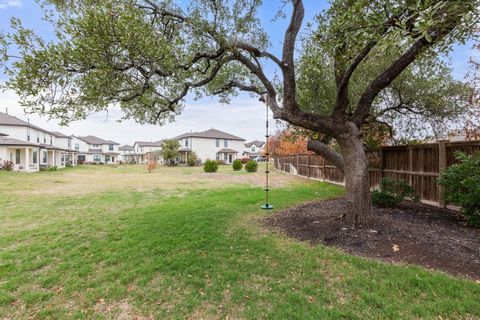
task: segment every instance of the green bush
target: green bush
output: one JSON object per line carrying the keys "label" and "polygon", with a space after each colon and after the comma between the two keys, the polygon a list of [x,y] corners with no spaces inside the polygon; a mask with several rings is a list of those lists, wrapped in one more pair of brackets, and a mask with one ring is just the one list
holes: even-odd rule
{"label": "green bush", "polygon": [[204,164],[204,171],[207,172],[216,172],[218,169],[218,165],[217,161],[211,160],[206,160]]}
{"label": "green bush", "polygon": [[238,171],[242,170],[243,165],[241,160],[237,159],[235,161],[234,159],[232,166],[234,171]]}
{"label": "green bush", "polygon": [[402,180],[396,180],[386,177],[381,180],[380,185],[380,189],[372,191],[371,195],[372,203],[378,207],[389,208],[395,207],[399,205],[405,198],[409,198],[417,202],[419,201],[419,196],[415,194],[413,187],[409,185],[406,181]]}
{"label": "green bush", "polygon": [[57,166],[49,166],[47,170],[50,171],[57,171],[58,167],[57,169]]}
{"label": "green bush", "polygon": [[225,161],[223,160],[218,160],[215,162],[219,165],[225,165]]}
{"label": "green bush", "polygon": [[446,188],[443,196],[446,200],[461,206],[462,208],[462,212],[467,219],[469,224],[476,227],[480,227],[480,152],[478,152],[473,155],[467,155],[461,152],[457,152],[454,157],[460,162],[450,166],[441,172],[438,183]]}
{"label": "green bush", "polygon": [[70,168],[74,166],[73,165],[69,163],[68,164],[67,162],[66,167]]}
{"label": "green bush", "polygon": [[192,152],[193,153],[189,153],[187,157],[187,165],[190,166],[195,166],[197,162],[198,157],[197,157],[196,153]]}
{"label": "green bush", "polygon": [[245,170],[248,172],[256,172],[258,169],[258,163],[255,161],[251,160],[247,162],[245,166]]}

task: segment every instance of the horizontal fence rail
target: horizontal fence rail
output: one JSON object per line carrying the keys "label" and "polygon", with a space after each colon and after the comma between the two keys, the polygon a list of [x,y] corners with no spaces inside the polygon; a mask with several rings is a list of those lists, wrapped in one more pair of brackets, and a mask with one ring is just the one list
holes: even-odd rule
{"label": "horizontal fence rail", "polygon": [[[480,151],[480,141],[465,141],[459,142],[442,141],[438,143],[382,147],[379,151],[366,151],[369,167],[370,188],[376,188],[383,177],[389,177],[396,180],[404,180],[412,186],[423,202],[443,207],[447,206],[441,196],[443,189],[436,182],[440,172],[447,167],[455,163],[455,152],[460,151],[470,155]],[[342,172],[319,155],[313,154],[297,154],[291,155],[274,157],[274,163],[277,170],[312,179],[338,184],[344,184],[344,177]]]}

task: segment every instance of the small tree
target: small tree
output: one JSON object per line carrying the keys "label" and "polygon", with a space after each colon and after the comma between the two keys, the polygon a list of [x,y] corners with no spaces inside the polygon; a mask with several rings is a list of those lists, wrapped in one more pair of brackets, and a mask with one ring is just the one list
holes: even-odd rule
{"label": "small tree", "polygon": [[197,162],[198,157],[195,152],[192,152],[187,155],[187,165],[190,166],[195,166]]}
{"label": "small tree", "polygon": [[462,206],[462,212],[466,217],[469,223],[474,226],[480,227],[480,151],[473,155],[469,155],[459,152],[454,155],[459,162],[460,163],[452,165],[447,168],[440,174],[439,183],[445,187],[445,193],[441,196],[444,196],[446,200]]}
{"label": "small tree", "polygon": [[240,171],[242,169],[243,165],[241,160],[238,159],[234,160],[234,161],[232,165],[234,171]]}
{"label": "small tree", "polygon": [[180,144],[179,141],[175,140],[165,140],[162,144],[162,149],[161,153],[164,160],[167,165],[171,165],[175,162],[179,155]]}
{"label": "small tree", "polygon": [[149,159],[147,163],[147,169],[150,174],[157,166],[157,161],[153,159]]}

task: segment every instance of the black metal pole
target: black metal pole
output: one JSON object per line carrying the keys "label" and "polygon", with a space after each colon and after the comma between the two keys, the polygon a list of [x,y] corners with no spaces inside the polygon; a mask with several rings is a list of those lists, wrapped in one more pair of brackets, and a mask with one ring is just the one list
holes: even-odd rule
{"label": "black metal pole", "polygon": [[269,204],[269,172],[269,163],[270,157],[269,150],[269,146],[268,142],[269,138],[269,125],[268,110],[268,106],[266,103],[266,136],[265,134],[266,140],[266,147],[265,151],[266,163],[265,176],[266,174],[265,187],[265,204],[260,207],[263,209],[273,209],[273,206]]}

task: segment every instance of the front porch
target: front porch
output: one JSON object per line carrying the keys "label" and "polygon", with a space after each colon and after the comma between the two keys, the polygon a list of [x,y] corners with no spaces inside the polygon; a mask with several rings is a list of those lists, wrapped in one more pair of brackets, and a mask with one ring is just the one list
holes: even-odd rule
{"label": "front porch", "polygon": [[35,172],[40,170],[39,151],[39,147],[23,146],[10,146],[6,148],[6,152],[8,156],[8,160],[14,164],[13,169],[14,171],[27,172]]}
{"label": "front porch", "polygon": [[226,163],[224,164],[229,164],[233,163],[234,160],[236,160],[238,152],[232,149],[221,149],[221,150],[217,152],[217,160],[223,161]]}

